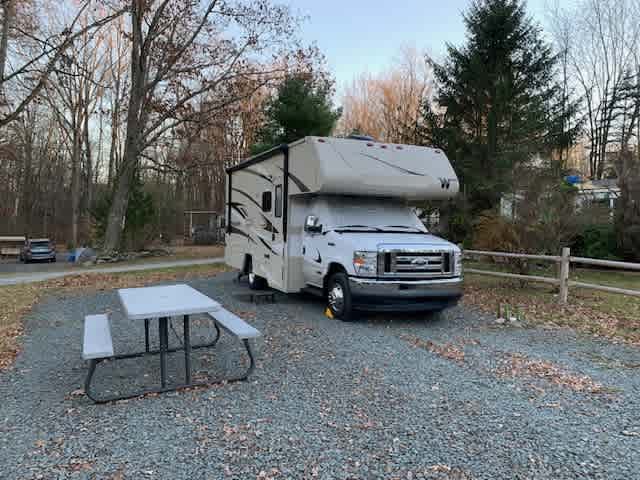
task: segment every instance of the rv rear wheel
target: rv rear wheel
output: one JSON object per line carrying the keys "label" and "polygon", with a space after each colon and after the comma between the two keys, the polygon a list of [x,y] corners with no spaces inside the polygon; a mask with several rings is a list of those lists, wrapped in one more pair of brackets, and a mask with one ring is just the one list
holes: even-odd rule
{"label": "rv rear wheel", "polygon": [[248,279],[249,288],[253,290],[260,290],[264,289],[268,286],[268,282],[264,278],[259,276],[253,272],[252,260],[251,257],[247,257],[245,265],[245,271],[247,275]]}
{"label": "rv rear wheel", "polygon": [[332,275],[329,279],[327,285],[327,295],[328,307],[334,317],[344,321],[350,321],[352,318],[352,301],[347,274],[339,272]]}
{"label": "rv rear wheel", "polygon": [[253,290],[264,290],[267,286],[267,282],[264,278],[259,276],[252,272],[251,271],[248,275],[249,288]]}
{"label": "rv rear wheel", "polygon": [[255,290],[262,290],[268,287],[268,283],[266,279],[254,273],[252,268],[252,264],[249,264],[248,281],[250,289]]}

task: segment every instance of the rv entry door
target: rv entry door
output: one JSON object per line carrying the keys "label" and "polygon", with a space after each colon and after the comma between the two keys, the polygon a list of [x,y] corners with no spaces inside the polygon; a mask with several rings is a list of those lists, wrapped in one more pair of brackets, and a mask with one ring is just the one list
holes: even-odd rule
{"label": "rv entry door", "polygon": [[322,288],[323,268],[323,262],[320,245],[322,238],[321,232],[322,226],[318,217],[314,215],[308,215],[305,220],[303,242],[303,275],[306,284]]}
{"label": "rv entry door", "polygon": [[283,235],[284,213],[284,202],[287,200],[283,198],[283,176],[278,176],[273,178],[273,205],[270,222],[265,218],[267,221],[266,229],[269,233],[268,243],[270,247],[268,252],[265,256],[265,263],[267,264],[268,276],[268,280],[271,287],[283,290],[285,285],[284,278],[284,266],[285,244]]}

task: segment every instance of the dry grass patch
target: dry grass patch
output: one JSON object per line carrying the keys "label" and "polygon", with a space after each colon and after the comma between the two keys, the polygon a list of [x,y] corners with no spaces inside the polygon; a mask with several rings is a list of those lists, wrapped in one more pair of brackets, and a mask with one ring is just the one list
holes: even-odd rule
{"label": "dry grass patch", "polygon": [[[462,303],[479,308],[486,312],[495,314],[500,303],[508,304],[522,311],[527,322],[556,328],[567,327],[597,336],[640,344],[640,298],[576,288],[570,288],[568,305],[559,306],[556,289],[547,285],[529,283],[522,287],[518,281],[468,274],[465,279],[465,293]],[[640,288],[640,277],[631,277],[632,288]],[[596,283],[606,284],[605,279]]]}
{"label": "dry grass patch", "polygon": [[17,286],[9,286],[0,288],[0,372],[12,364],[13,360],[19,351],[19,346],[15,339],[22,334],[23,328],[21,319],[41,297],[37,287],[30,285],[19,285]]}
{"label": "dry grass patch", "polygon": [[192,246],[188,246],[172,247],[173,253],[171,257],[172,260],[212,258],[224,257],[224,245],[194,245]]}
{"label": "dry grass patch", "polygon": [[111,290],[123,288],[131,288],[145,286],[160,282],[184,280],[209,277],[231,269],[223,264],[213,264],[209,265],[200,265],[127,272],[123,272],[104,274],[98,274],[86,273],[68,276],[38,284],[42,288],[49,290],[53,289],[67,293]]}
{"label": "dry grass patch", "polygon": [[140,287],[160,282],[186,280],[197,278],[207,278],[230,269],[224,264],[206,265],[109,274],[95,274],[89,273],[69,276],[44,282],[0,287],[0,371],[4,370],[12,364],[20,349],[19,338],[23,331],[23,324],[22,319],[43,296],[51,293],[82,294],[93,291],[112,290],[122,288]]}

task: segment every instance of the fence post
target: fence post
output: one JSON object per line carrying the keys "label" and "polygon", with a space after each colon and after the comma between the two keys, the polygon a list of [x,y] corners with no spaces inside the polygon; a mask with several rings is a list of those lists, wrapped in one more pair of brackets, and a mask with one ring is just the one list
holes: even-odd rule
{"label": "fence post", "polygon": [[559,277],[559,303],[562,305],[566,304],[568,299],[569,278],[570,260],[570,248],[565,247],[562,250]]}

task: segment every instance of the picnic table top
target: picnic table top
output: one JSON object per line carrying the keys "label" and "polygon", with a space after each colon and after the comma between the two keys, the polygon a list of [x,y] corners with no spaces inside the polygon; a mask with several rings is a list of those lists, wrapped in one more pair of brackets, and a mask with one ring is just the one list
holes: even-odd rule
{"label": "picnic table top", "polygon": [[183,284],[175,285],[119,289],[118,294],[122,305],[127,317],[132,320],[137,320],[195,314],[200,313],[215,312],[221,308],[220,304],[190,286]]}

